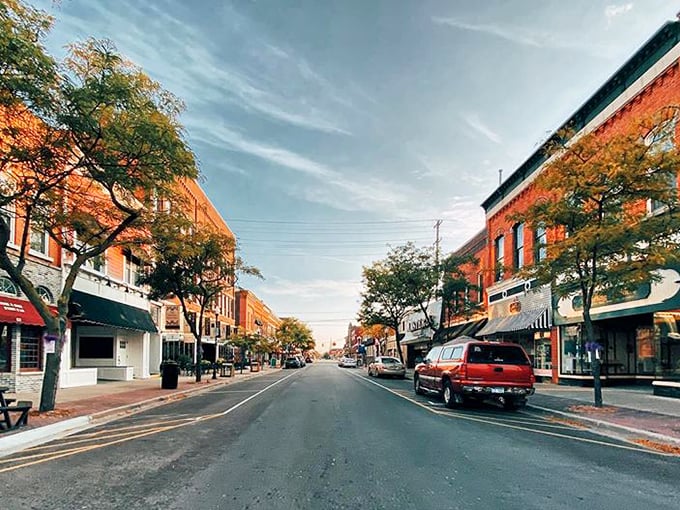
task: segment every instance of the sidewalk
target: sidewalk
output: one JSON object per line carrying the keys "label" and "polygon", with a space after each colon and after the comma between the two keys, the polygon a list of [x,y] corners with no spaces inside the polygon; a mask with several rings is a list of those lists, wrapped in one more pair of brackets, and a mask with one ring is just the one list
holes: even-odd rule
{"label": "sidewalk", "polygon": [[[528,407],[558,416],[607,434],[623,436],[629,440],[641,440],[671,445],[675,448],[680,448],[680,399],[655,396],[650,386],[603,387],[603,408],[597,408],[593,406],[594,399],[593,388],[557,385],[548,383],[535,383],[536,393],[528,399]],[[406,379],[413,379],[413,369],[407,369]]]}
{"label": "sidewalk", "polygon": [[96,422],[102,422],[115,417],[136,412],[209,390],[213,388],[263,375],[277,373],[281,368],[267,368],[258,372],[251,372],[244,370],[242,375],[238,369],[233,377],[219,377],[215,380],[211,380],[212,374],[203,374],[201,383],[195,383],[195,376],[180,376],[177,389],[161,389],[161,380],[158,376],[148,379],[128,381],[101,381],[97,385],[58,389],[55,410],[43,413],[39,412],[40,395],[36,393],[19,393],[15,396],[7,395],[18,400],[29,400],[33,402],[33,410],[29,413],[28,425],[15,430],[0,432],[0,456],[31,446],[42,443],[87,427]]}

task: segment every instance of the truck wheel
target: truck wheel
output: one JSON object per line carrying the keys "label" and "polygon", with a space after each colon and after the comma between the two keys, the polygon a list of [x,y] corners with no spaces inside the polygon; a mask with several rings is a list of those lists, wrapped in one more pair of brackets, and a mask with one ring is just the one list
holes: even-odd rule
{"label": "truck wheel", "polygon": [[454,391],[454,390],[449,380],[445,380],[443,383],[443,398],[445,406],[449,408],[454,408],[459,406],[464,403],[464,399],[462,395]]}

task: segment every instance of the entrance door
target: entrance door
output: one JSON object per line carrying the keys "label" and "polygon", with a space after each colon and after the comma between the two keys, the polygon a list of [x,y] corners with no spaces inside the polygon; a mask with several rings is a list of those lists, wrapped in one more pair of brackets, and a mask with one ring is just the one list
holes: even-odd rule
{"label": "entrance door", "polygon": [[129,366],[128,352],[127,345],[127,340],[119,340],[117,362],[117,366]]}

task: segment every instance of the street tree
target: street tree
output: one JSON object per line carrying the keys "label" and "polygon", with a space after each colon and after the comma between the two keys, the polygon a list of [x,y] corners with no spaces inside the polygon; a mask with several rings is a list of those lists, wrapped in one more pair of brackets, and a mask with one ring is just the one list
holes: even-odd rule
{"label": "street tree", "polygon": [[[386,326],[397,332],[396,337],[399,354],[403,361],[400,345],[404,333],[398,333],[399,324],[412,312],[420,311],[435,341],[439,341],[444,333],[447,319],[453,317],[466,318],[474,314],[479,308],[469,297],[475,286],[468,281],[463,268],[465,264],[476,263],[471,257],[451,255],[439,261],[435,251],[429,247],[418,248],[412,242],[391,249],[386,259],[376,262],[370,267],[364,268],[363,277],[364,291],[359,315],[361,323],[366,326],[379,325]],[[429,312],[430,304],[438,300],[442,302],[441,313],[437,316],[432,316]]]}
{"label": "street tree", "polygon": [[311,331],[307,325],[295,317],[287,317],[282,319],[277,331],[276,336],[284,351],[289,352],[292,350],[300,349],[304,352],[315,348],[315,342]]}
{"label": "street tree", "polygon": [[403,355],[401,351],[401,340],[405,334],[399,332],[399,328],[402,322],[418,305],[415,301],[419,298],[413,294],[413,282],[420,282],[427,279],[420,274],[414,274],[414,268],[418,266],[414,262],[414,256],[418,257],[416,263],[420,260],[418,249],[410,243],[404,247],[392,248],[385,259],[373,262],[370,266],[363,268],[362,277],[363,290],[361,294],[361,301],[358,319],[361,324],[367,326],[379,325],[388,327],[396,332],[397,351],[403,363]]}
{"label": "street tree", "polygon": [[[576,138],[570,131],[559,132],[548,146],[548,162],[533,184],[543,197],[532,204],[524,213],[513,216],[513,220],[524,222],[534,229],[547,229],[550,235],[545,257],[524,268],[523,276],[537,279],[540,283],[550,284],[557,297],[579,296],[582,303],[583,326],[585,331],[585,350],[589,353],[594,384],[594,406],[602,406],[600,346],[594,331],[591,310],[596,299],[610,300],[630,293],[643,284],[661,279],[658,270],[677,260],[680,247],[680,216],[678,209],[677,170],[680,166],[680,153],[674,143],[677,109],[670,108],[619,133],[608,135],[595,131]],[[647,204],[661,205],[651,214]]]}
{"label": "street tree", "polygon": [[[196,342],[196,382],[201,381],[202,336],[209,333],[202,330],[206,313],[211,312],[217,301],[217,297],[232,288],[238,274],[248,274],[256,276],[260,274],[256,268],[246,265],[236,253],[235,241],[233,237],[206,225],[196,226],[182,214],[170,212],[158,216],[155,224],[151,231],[151,265],[139,282],[151,288],[150,298],[158,299],[175,298],[179,301],[183,315]],[[195,317],[193,310],[197,308]]]}
{"label": "street tree", "polygon": [[[48,336],[55,338],[55,353],[47,353],[39,410],[46,411],[54,408],[71,291],[80,268],[89,260],[103,255],[106,250],[115,246],[141,243],[154,215],[154,197],[171,190],[179,179],[197,177],[196,164],[178,119],[183,104],[137,67],[120,56],[111,42],[91,40],[72,45],[65,60],[56,67],[40,44],[41,38],[49,28],[51,19],[17,1],[8,1],[0,7],[1,37],[0,91],[3,123],[0,133],[0,209],[0,266],[18,286],[44,320]],[[24,272],[32,236],[44,233],[66,254],[63,263],[66,271],[54,315],[35,289],[40,281],[33,281]],[[18,248],[11,247],[12,223],[18,227]]]}

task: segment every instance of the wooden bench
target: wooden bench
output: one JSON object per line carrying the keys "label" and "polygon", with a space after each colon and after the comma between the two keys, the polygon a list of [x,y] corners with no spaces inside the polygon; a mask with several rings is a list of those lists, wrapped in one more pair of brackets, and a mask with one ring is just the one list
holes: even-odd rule
{"label": "wooden bench", "polygon": [[[28,416],[32,406],[32,401],[19,401],[14,406],[7,405],[0,407],[0,431],[7,430],[11,430],[28,424]],[[12,418],[12,415],[19,414],[18,418],[13,423]]]}

